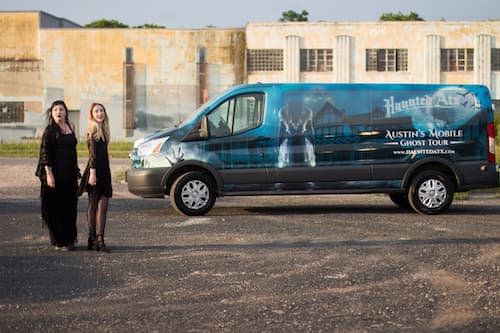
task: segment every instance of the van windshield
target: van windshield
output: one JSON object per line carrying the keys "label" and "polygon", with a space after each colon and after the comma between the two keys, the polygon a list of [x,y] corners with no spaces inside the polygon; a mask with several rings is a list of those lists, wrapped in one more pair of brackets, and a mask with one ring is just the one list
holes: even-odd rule
{"label": "van windshield", "polygon": [[216,100],[222,96],[224,92],[220,92],[222,93],[217,94],[206,102],[190,113],[185,119],[185,120],[181,121],[176,127],[180,127],[193,123],[198,117],[203,110],[207,108],[207,106],[211,104]]}

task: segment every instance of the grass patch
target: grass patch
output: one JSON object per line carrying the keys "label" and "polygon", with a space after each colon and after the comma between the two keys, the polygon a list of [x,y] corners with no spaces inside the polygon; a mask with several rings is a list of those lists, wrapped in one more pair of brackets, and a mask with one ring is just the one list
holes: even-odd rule
{"label": "grass patch", "polygon": [[34,142],[18,143],[4,143],[0,144],[0,157],[38,157],[39,154],[40,142]]}
{"label": "grass patch", "polygon": [[[40,141],[34,140],[20,143],[4,143],[0,144],[0,157],[39,157]],[[128,158],[128,154],[132,151],[133,146],[133,142],[117,141],[118,142],[111,141],[108,147],[108,151],[109,155],[115,158]],[[82,141],[77,144],[77,153],[79,158],[83,158],[88,157],[88,149],[85,141]]]}
{"label": "grass patch", "polygon": [[124,181],[125,179],[125,173],[127,172],[123,171],[120,171],[116,173],[113,176],[113,178],[119,181]]}
{"label": "grass patch", "polygon": [[458,192],[454,193],[454,200],[468,200],[470,196],[469,192]]}

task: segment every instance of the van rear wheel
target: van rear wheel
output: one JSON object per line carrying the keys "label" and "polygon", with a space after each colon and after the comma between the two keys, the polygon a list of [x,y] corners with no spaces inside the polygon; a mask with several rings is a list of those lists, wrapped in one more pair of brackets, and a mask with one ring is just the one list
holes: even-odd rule
{"label": "van rear wheel", "polygon": [[170,191],[170,198],[172,206],[178,212],[184,215],[193,216],[198,216],[206,214],[212,208],[215,203],[216,197],[215,187],[210,177],[205,174],[205,173],[197,171],[192,171],[183,174],[176,179],[173,184]]}
{"label": "van rear wheel", "polygon": [[448,176],[441,172],[432,170],[427,170],[415,176],[411,183],[408,194],[408,198],[410,205],[416,212],[424,214],[437,214],[442,212],[449,208],[453,199],[454,191],[454,187]]}

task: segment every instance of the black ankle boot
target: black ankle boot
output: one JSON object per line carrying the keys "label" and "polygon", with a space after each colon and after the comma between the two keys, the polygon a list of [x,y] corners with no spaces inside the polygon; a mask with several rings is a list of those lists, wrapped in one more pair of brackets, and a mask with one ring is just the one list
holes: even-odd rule
{"label": "black ankle boot", "polygon": [[88,240],[88,245],[87,249],[90,250],[95,250],[96,248],[96,237],[92,235],[89,235]]}
{"label": "black ankle boot", "polygon": [[95,250],[103,252],[108,253],[110,252],[109,248],[105,245],[104,240],[102,237],[98,237],[98,238],[95,242]]}

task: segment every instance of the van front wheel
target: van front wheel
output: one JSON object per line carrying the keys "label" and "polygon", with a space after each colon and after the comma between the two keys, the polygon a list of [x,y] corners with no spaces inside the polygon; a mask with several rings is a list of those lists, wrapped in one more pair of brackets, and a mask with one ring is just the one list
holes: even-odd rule
{"label": "van front wheel", "polygon": [[211,179],[204,173],[197,171],[193,171],[180,175],[174,182],[170,191],[170,198],[173,208],[181,214],[191,216],[198,216],[203,215],[210,211],[214,204],[216,199],[215,188]]}
{"label": "van front wheel", "polygon": [[441,172],[437,171],[428,170],[417,175],[413,180],[409,188],[408,197],[410,205],[416,212],[426,214],[437,214],[442,212],[449,208],[453,199],[454,191],[454,187],[448,176]]}

